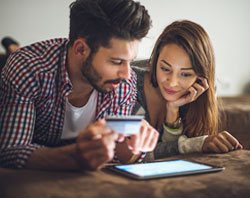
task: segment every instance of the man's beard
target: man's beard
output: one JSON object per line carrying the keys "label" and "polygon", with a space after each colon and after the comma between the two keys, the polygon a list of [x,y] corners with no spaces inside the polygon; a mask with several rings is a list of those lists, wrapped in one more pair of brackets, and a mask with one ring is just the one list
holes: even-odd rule
{"label": "man's beard", "polygon": [[[97,85],[97,83],[101,81],[102,77],[94,68],[92,63],[93,59],[93,55],[90,55],[87,59],[83,65],[81,69],[81,72],[82,74],[92,87],[98,91],[98,92],[105,93],[109,92],[109,91]],[[115,79],[113,80],[108,80],[103,83],[119,83],[125,80],[123,79]]]}

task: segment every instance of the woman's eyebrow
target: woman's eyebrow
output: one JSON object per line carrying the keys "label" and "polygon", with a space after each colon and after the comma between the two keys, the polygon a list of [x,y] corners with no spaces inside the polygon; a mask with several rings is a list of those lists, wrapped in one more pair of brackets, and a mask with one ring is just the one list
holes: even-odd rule
{"label": "woman's eyebrow", "polygon": [[[161,60],[162,62],[171,67],[173,66],[165,60]],[[189,68],[181,68],[181,70],[193,70],[193,68],[191,67]]]}
{"label": "woman's eyebrow", "polygon": [[172,65],[165,60],[160,60],[169,66],[172,67]]}

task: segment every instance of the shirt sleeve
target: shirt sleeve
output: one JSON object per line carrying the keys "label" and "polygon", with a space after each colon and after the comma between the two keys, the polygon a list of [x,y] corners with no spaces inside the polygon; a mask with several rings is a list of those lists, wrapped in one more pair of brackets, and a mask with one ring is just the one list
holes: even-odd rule
{"label": "shirt sleeve", "polygon": [[183,135],[179,137],[178,142],[178,146],[179,152],[183,154],[190,153],[198,152],[202,152],[202,148],[205,140],[207,137],[207,135],[196,137],[188,138],[187,136]]}
{"label": "shirt sleeve", "polygon": [[25,66],[25,59],[21,56],[16,55],[16,57],[12,57],[8,62],[1,75],[0,88],[0,166],[4,167],[15,168],[21,168],[25,167],[27,161],[33,151],[43,146],[36,144],[32,143],[35,121],[35,109],[34,105],[33,98],[37,93],[35,81],[32,76],[32,72],[27,71],[28,67]]}
{"label": "shirt sleeve", "polygon": [[183,127],[181,126],[180,128],[176,129],[172,129],[168,127],[166,127],[163,123],[163,133],[161,137],[161,142],[159,142],[155,149],[154,154],[155,159],[160,158],[167,157],[172,155],[179,154],[179,153],[184,154],[198,152],[202,152],[202,148],[204,141],[205,140],[207,136],[203,136],[197,137],[188,138],[187,136],[183,135]]}
{"label": "shirt sleeve", "polygon": [[163,124],[161,129],[159,130],[163,132],[162,133],[160,137],[160,141],[158,142],[156,147],[153,153],[155,159],[157,159],[179,154],[178,143],[178,139],[181,135],[183,131],[183,128],[181,127],[178,129],[171,129],[164,127],[164,124]]}

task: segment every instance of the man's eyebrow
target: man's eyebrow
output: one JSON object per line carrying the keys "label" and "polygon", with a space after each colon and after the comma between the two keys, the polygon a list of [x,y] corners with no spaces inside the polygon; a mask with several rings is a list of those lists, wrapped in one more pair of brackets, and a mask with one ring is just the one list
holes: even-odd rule
{"label": "man's eyebrow", "polygon": [[[167,65],[171,67],[173,66],[165,60],[160,60],[163,62]],[[181,70],[193,70],[193,68],[191,67],[189,68],[181,68]]]}
{"label": "man's eyebrow", "polygon": [[118,61],[116,60],[123,61],[130,61],[130,62],[134,61],[134,59],[130,60],[128,60],[116,57],[110,57],[111,60]]}
{"label": "man's eyebrow", "polygon": [[110,57],[110,59],[115,60],[124,60],[124,59],[116,57]]}

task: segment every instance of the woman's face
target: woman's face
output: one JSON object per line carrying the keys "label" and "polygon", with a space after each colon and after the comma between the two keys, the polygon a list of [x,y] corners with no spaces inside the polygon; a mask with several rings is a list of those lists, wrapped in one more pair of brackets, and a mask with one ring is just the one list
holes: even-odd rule
{"label": "woman's face", "polygon": [[175,44],[167,44],[160,52],[157,63],[156,74],[157,82],[159,86],[162,96],[168,101],[175,101],[184,95],[188,93],[188,89],[196,82],[197,76],[194,71],[189,57],[187,53],[186,53],[184,49]]}

